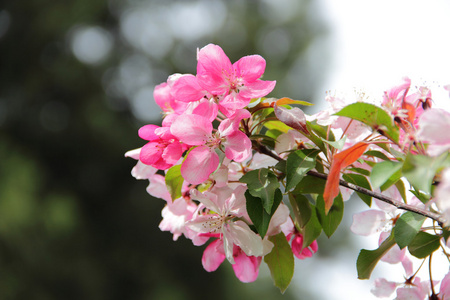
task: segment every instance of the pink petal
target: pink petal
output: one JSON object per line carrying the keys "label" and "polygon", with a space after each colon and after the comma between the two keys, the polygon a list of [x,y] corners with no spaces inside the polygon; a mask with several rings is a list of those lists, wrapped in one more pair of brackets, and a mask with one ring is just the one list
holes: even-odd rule
{"label": "pink petal", "polygon": [[170,92],[171,90],[170,86],[166,83],[163,83],[157,86],[156,86],[153,93],[154,99],[158,106],[160,106],[163,111],[168,112],[172,110],[172,103],[174,99]]}
{"label": "pink petal", "polygon": [[139,137],[145,140],[150,141],[158,140],[159,138],[159,137],[155,132],[156,129],[160,128],[159,126],[150,124],[148,125],[146,125],[140,128],[138,132]]}
{"label": "pink petal", "polygon": [[242,78],[245,83],[250,83],[255,81],[260,78],[263,74],[266,66],[266,62],[264,58],[258,55],[252,55],[243,57],[233,64],[236,71],[236,76]]}
{"label": "pink petal", "polygon": [[236,112],[236,111],[245,107],[250,103],[251,99],[252,98],[246,98],[240,97],[237,93],[233,92],[228,95],[221,101],[219,103],[219,108],[222,113],[229,118],[233,116]]}
{"label": "pink petal", "polygon": [[233,160],[237,162],[241,162],[247,159],[251,156],[252,150],[252,145],[250,140],[247,135],[240,131],[235,131],[232,135],[228,135],[226,140],[223,144],[225,145],[225,153],[226,157]]}
{"label": "pink petal", "polygon": [[[450,273],[447,273],[441,282],[439,295],[443,298],[441,299],[445,299],[450,297]],[[447,297],[444,297],[445,296]]]}
{"label": "pink petal", "polygon": [[150,165],[158,169],[166,169],[172,166],[168,164],[162,159],[162,155],[164,148],[162,148],[158,142],[150,142],[148,143],[142,147],[140,154],[140,161],[141,161],[145,164]]}
{"label": "pink petal", "polygon": [[376,232],[382,228],[386,224],[387,220],[385,212],[377,210],[369,210],[367,211],[361,212],[353,215],[353,222],[350,228],[352,232],[358,235],[367,236],[372,234]]}
{"label": "pink petal", "polygon": [[259,271],[259,267],[262,259],[261,257],[249,256],[245,255],[243,251],[239,249],[234,257],[235,262],[232,266],[236,276],[241,282],[252,282],[256,280],[258,276]]}
{"label": "pink petal", "polygon": [[208,179],[210,174],[216,170],[218,166],[220,161],[218,155],[213,151],[209,148],[205,146],[200,146],[190,151],[185,160],[182,164],[181,169],[181,174],[183,178],[187,181],[192,184],[198,184],[202,183]]}
{"label": "pink petal", "polygon": [[172,93],[176,99],[180,101],[187,102],[197,101],[201,99],[204,95],[204,93],[195,76],[190,74],[186,74],[177,79],[174,83],[172,87]]}
{"label": "pink petal", "polygon": [[276,81],[269,81],[257,80],[257,81],[247,84],[243,87],[241,88],[239,93],[240,97],[246,98],[249,99],[263,97],[269,94],[274,88],[276,84]]}
{"label": "pink petal", "polygon": [[209,272],[212,272],[217,270],[217,269],[222,263],[225,259],[225,255],[223,252],[223,243],[221,240],[217,239],[210,243],[205,249],[203,253],[202,260],[202,264],[205,270]]}
{"label": "pink petal", "polygon": [[162,154],[162,158],[169,164],[175,165],[180,159],[182,155],[183,151],[181,144],[177,141],[172,142],[174,143],[168,145],[164,150]]}
{"label": "pink petal", "polygon": [[160,198],[168,202],[171,202],[172,200],[170,195],[165,184],[165,177],[161,175],[157,174],[156,174],[154,175],[153,175],[147,188],[147,192],[152,196],[158,198]]}
{"label": "pink petal", "polygon": [[212,133],[212,124],[207,118],[197,115],[180,115],[172,124],[170,128],[172,134],[176,137],[181,141],[189,145],[203,145],[208,140]]}
{"label": "pink petal", "polygon": [[226,92],[229,88],[229,82],[226,77],[232,75],[232,64],[220,46],[209,44],[201,49],[198,53],[197,77],[200,85],[209,92],[216,95],[220,95]]}
{"label": "pink petal", "polygon": [[206,118],[211,122],[213,122],[217,116],[218,112],[218,104],[213,101],[208,100],[203,98],[200,102],[193,104],[195,105],[192,109],[192,114],[202,116]]}
{"label": "pink petal", "polygon": [[395,290],[397,286],[397,282],[390,282],[383,278],[377,278],[375,281],[375,286],[371,290],[372,294],[373,294],[377,297],[389,297]]}
{"label": "pink petal", "polygon": [[264,254],[262,241],[261,237],[252,231],[247,224],[242,221],[238,221],[226,224],[229,226],[224,226],[224,238],[236,245],[240,247],[248,256],[263,256]]}

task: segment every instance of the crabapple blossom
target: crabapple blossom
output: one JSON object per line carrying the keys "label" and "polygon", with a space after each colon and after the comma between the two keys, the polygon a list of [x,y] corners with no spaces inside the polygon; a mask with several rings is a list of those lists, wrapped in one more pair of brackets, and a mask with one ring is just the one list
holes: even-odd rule
{"label": "crabapple blossom", "polygon": [[[200,201],[199,214],[187,223],[187,226],[193,230],[200,233],[219,233],[223,239],[224,251],[227,259],[233,264],[234,262],[233,249],[233,245],[237,245],[249,256],[262,256],[268,253],[273,245],[268,241],[263,242],[260,236],[253,232],[247,224],[238,218],[246,218],[245,201],[244,193],[246,189],[245,185],[241,185],[234,189],[228,187],[218,188],[214,188],[209,191],[201,193],[196,190],[191,190],[191,195],[193,199]],[[208,211],[202,212],[205,208]]]}
{"label": "crabapple blossom", "polygon": [[[161,126],[149,124],[141,127],[137,135],[147,142],[142,148],[129,151],[124,155],[138,161],[131,173],[137,179],[149,180],[148,195],[165,200],[159,229],[172,233],[174,241],[183,236],[199,247],[207,243],[202,256],[202,265],[207,272],[215,271],[225,260],[231,263],[236,277],[243,282],[256,281],[263,256],[276,286],[284,293],[292,278],[294,269],[294,258],[305,259],[318,251],[317,239],[322,232],[331,238],[343,217],[343,204],[355,191],[370,209],[354,215],[350,230],[355,234],[369,236],[378,233],[378,249],[361,251],[357,261],[358,278],[368,279],[378,261],[403,265],[405,279],[402,283],[378,277],[371,292],[378,297],[389,297],[396,292],[396,299],[446,299],[450,292],[450,274],[443,277],[438,295],[433,289],[438,281],[432,281],[432,263],[429,267],[430,280],[421,280],[410,258],[425,259],[440,251],[449,258],[450,212],[449,198],[450,190],[450,111],[432,108],[432,90],[423,86],[415,87],[407,77],[369,104],[363,93],[350,96],[327,96],[328,108],[310,116],[294,105],[305,105],[304,101],[287,98],[264,98],[274,89],[276,81],[261,80],[266,66],[265,60],[259,55],[244,56],[233,64],[220,46],[209,44],[197,51],[197,74],[174,74],[154,88],[154,99],[164,112]],[[426,223],[420,216],[430,219]]]}
{"label": "crabapple blossom", "polygon": [[266,64],[264,59],[258,55],[245,56],[233,64],[230,61],[220,46],[210,44],[200,49],[197,55],[198,59],[197,74],[198,84],[205,90],[214,95],[220,95],[223,97],[219,103],[220,110],[228,117],[232,116],[236,110],[247,106],[252,98],[257,98],[265,96],[272,91],[275,86],[275,81],[264,81],[259,79],[264,73]]}
{"label": "crabapple blossom", "polygon": [[422,115],[419,120],[419,125],[420,127],[417,133],[419,140],[429,144],[427,148],[427,153],[432,156],[436,156],[445,152],[450,149],[450,113],[442,109],[436,108],[432,108],[425,111]]}
{"label": "crabapple blossom", "polygon": [[162,170],[168,169],[177,163],[181,157],[183,152],[187,149],[186,145],[182,145],[176,137],[170,133],[170,128],[166,127],[161,127],[154,125],[145,125],[139,129],[139,136],[143,139],[149,141],[149,142],[141,148],[139,160],[145,164],[149,165]]}
{"label": "crabapple blossom", "polygon": [[248,158],[251,154],[251,142],[247,136],[236,128],[236,123],[247,116],[243,114],[236,119],[226,119],[220,124],[217,132],[213,134],[213,130],[212,123],[205,117],[194,115],[182,115],[175,120],[170,129],[173,135],[178,139],[184,143],[191,146],[198,146],[191,150],[182,164],[181,171],[183,177],[189,182],[193,184],[198,184],[203,182],[208,178],[210,174],[216,170],[220,162],[219,157],[215,150],[222,146],[225,148],[225,154],[227,158],[240,162]]}

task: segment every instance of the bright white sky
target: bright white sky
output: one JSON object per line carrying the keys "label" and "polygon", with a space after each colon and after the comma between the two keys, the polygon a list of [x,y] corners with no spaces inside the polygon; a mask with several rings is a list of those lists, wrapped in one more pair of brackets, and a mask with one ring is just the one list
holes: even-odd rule
{"label": "bright white sky", "polygon": [[[354,89],[363,90],[372,95],[381,96],[384,90],[400,82],[402,77],[407,76],[413,80],[413,84],[420,85],[442,86],[450,83],[450,1],[440,0],[421,1],[411,0],[378,0],[374,1],[360,0],[320,0],[321,8],[330,24],[331,31],[333,65],[330,67],[331,71],[322,89],[324,91],[348,92]],[[356,253],[346,254],[337,254],[334,260],[312,265],[305,262],[298,263],[306,267],[298,266],[296,273],[309,272],[304,275],[296,274],[296,280],[304,280],[309,284],[319,283],[320,287],[314,290],[323,293],[323,299],[344,300],[353,299],[377,299],[369,291],[373,284],[373,280],[383,274],[383,264],[389,270],[390,266],[382,263],[376,267],[374,276],[369,282],[356,279]],[[441,88],[438,92],[432,89],[435,102],[439,106],[450,108],[450,101],[447,92]],[[402,281],[402,266],[395,266],[396,272],[388,274],[389,280]],[[373,239],[361,238],[361,248],[374,249]],[[436,279],[444,272],[448,271],[448,264],[443,264],[445,270],[437,270]]]}
{"label": "bright white sky", "polygon": [[324,90],[336,90],[349,89],[355,87],[364,89],[369,92],[379,93],[396,84],[404,76],[408,76],[418,85],[439,83],[445,85],[450,83],[450,1],[442,0],[421,1],[415,0],[378,0],[374,1],[360,0],[321,0],[322,10],[331,24],[332,36],[332,47],[331,52],[334,59],[330,75],[324,85]]}

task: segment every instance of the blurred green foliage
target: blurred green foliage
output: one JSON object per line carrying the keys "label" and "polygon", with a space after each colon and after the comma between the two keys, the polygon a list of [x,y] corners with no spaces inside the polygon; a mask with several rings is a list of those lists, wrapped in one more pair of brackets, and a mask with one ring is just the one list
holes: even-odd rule
{"label": "blurred green foliage", "polygon": [[[190,241],[180,238],[175,244],[170,233],[158,231],[164,201],[150,197],[145,190],[147,182],[137,181],[129,175],[135,161],[122,157],[126,151],[144,144],[137,136],[137,129],[145,123],[130,111],[129,95],[122,93],[111,95],[105,92],[109,77],[105,75],[118,69],[125,58],[131,55],[143,55],[141,50],[126,42],[120,31],[120,17],[128,10],[145,4],[166,5],[170,14],[170,4],[193,1],[75,0],[55,1],[43,0],[19,1],[9,0],[1,12],[3,33],[0,40],[0,299],[210,299],[246,299],[250,298],[275,299],[282,297],[266,275],[252,284],[241,284],[234,276],[228,263],[212,274],[204,271],[200,262],[203,248],[194,247]],[[268,60],[266,79],[280,81],[274,95],[311,100],[314,83],[319,83],[322,69],[311,69],[311,63],[305,60],[308,47],[324,30],[318,17],[313,14],[309,1],[298,1],[296,14],[286,21],[269,20],[270,8],[265,1],[222,1],[228,12],[223,27],[213,34],[189,41],[175,40],[171,51],[159,58],[144,55],[156,70],[152,85],[166,80],[167,75],[177,72],[195,73],[195,49],[211,42],[222,45],[233,62],[243,55],[272,51],[278,59]],[[98,64],[82,64],[71,52],[71,33],[81,24],[104,27],[113,37],[113,47],[108,59]],[[288,48],[277,56],[276,45],[261,41],[263,36],[277,30],[289,39]],[[245,35],[238,44],[233,42],[235,36],[226,34],[225,27],[230,24],[232,18],[244,25]],[[302,94],[294,94],[282,80],[310,87]],[[288,68],[298,63],[298,78],[287,80]],[[289,289],[283,299],[289,299]]]}

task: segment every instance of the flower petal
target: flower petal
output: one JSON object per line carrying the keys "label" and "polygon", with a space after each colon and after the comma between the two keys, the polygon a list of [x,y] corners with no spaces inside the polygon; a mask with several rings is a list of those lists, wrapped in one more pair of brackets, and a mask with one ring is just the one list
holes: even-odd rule
{"label": "flower petal", "polygon": [[216,170],[219,165],[220,160],[217,154],[209,148],[205,146],[200,146],[190,151],[185,160],[182,164],[181,169],[181,174],[184,179],[188,182],[192,184],[198,184],[202,183],[208,179],[210,174]]}
{"label": "flower petal", "polygon": [[225,254],[223,252],[223,243],[221,240],[217,239],[210,243],[205,249],[203,253],[202,260],[202,264],[205,270],[209,272],[211,272],[216,271],[219,266],[221,265],[225,258]]}

